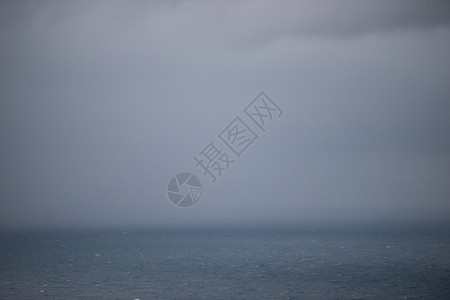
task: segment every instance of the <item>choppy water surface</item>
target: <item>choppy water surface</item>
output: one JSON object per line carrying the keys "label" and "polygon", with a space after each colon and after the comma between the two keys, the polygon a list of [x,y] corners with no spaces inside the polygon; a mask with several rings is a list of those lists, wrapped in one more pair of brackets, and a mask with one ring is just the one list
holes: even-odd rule
{"label": "choppy water surface", "polygon": [[7,299],[330,299],[342,298],[369,299],[450,299],[450,235],[445,231],[434,230],[412,231],[314,230],[291,229],[287,230],[153,230],[4,234],[0,235],[0,299]]}

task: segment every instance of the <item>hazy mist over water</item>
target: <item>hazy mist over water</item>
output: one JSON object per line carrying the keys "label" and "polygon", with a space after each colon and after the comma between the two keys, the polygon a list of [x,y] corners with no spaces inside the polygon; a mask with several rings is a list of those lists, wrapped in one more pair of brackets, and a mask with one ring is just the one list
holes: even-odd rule
{"label": "hazy mist over water", "polygon": [[[267,0],[221,1],[0,1],[0,299],[450,299],[450,1],[271,1]],[[213,141],[221,149],[218,159],[229,158],[234,162],[213,182],[194,159],[204,154]],[[245,123],[248,130],[231,142],[232,131]],[[179,209],[180,199],[197,204]],[[267,115],[247,113],[256,107]],[[229,143],[242,143],[233,150]]]}
{"label": "hazy mist over water", "polygon": [[[197,226],[315,222],[335,220],[381,222],[385,220],[447,220],[450,212],[450,97],[450,4],[446,1],[423,2],[419,1],[284,1],[173,1],[119,2],[1,1],[0,6],[0,138],[0,230],[53,228],[155,226]],[[213,184],[192,159],[232,121],[262,90],[284,110],[284,115],[272,123],[232,166]],[[204,189],[198,204],[188,209],[177,209],[167,200],[166,189],[169,179],[180,171],[198,175]]]}

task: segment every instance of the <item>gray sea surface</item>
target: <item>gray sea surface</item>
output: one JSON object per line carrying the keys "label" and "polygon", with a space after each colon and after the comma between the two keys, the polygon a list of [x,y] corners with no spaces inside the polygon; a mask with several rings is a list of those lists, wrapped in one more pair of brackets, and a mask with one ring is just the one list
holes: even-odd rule
{"label": "gray sea surface", "polygon": [[0,234],[0,299],[450,299],[450,235],[447,227],[382,228],[334,227],[306,228],[301,226],[285,228],[225,228],[85,230],[52,232],[6,233]]}

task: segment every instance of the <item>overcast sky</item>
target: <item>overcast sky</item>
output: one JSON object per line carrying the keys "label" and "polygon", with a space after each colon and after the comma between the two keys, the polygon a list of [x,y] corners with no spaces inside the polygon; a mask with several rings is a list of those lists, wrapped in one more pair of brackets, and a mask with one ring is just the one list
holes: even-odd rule
{"label": "overcast sky", "polygon": [[[0,228],[19,227],[41,227],[200,224],[301,220],[307,218],[449,218],[450,209],[450,1],[265,1],[0,1]],[[285,111],[259,137],[214,184],[195,165],[193,158],[237,116],[245,116],[243,110],[262,90]],[[166,189],[169,178],[180,172],[191,172],[198,176],[205,188],[198,204],[188,209],[175,208],[167,199]]]}

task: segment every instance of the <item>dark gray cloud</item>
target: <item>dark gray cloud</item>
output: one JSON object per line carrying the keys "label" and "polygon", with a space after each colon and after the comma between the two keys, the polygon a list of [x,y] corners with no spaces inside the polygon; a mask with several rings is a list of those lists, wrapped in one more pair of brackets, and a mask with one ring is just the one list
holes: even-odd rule
{"label": "dark gray cloud", "polygon": [[[2,142],[0,152],[0,226],[62,226],[228,222],[302,219],[308,217],[446,217],[450,210],[450,184],[449,94],[450,4],[446,1],[423,2],[417,1],[288,1],[280,3],[271,1],[219,1],[87,2],[30,2],[1,2],[0,8],[0,135]],[[265,90],[285,111],[284,116],[253,145],[228,173],[215,184],[209,184],[191,159],[232,120],[261,90]],[[197,172],[206,187],[201,203],[190,210],[178,210],[169,204],[164,190],[169,178],[180,171]]]}

